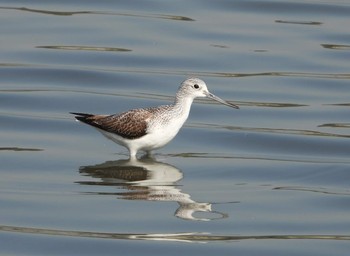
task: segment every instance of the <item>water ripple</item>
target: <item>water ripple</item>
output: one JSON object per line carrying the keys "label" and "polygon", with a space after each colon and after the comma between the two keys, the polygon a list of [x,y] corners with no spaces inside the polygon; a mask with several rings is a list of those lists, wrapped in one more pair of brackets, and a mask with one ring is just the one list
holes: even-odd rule
{"label": "water ripple", "polygon": [[[192,124],[191,127],[202,128],[211,128],[224,129],[236,131],[254,132],[265,133],[276,133],[278,134],[297,135],[314,136],[331,137],[350,138],[350,135],[345,135],[333,133],[322,132],[311,130],[292,129],[284,128],[286,129],[276,128],[251,127],[227,126],[212,124],[204,124],[200,123],[202,124]],[[330,124],[326,125],[321,125],[318,127],[330,127]],[[349,127],[348,125],[345,127]]]}
{"label": "water ripple", "polygon": [[0,147],[0,151],[43,151],[43,149],[35,148],[30,148],[14,147]]}
{"label": "water ripple", "polygon": [[[163,75],[176,75],[184,77],[194,76],[205,77],[239,78],[250,77],[259,77],[263,76],[270,77],[284,77],[307,78],[334,79],[350,79],[350,73],[327,73],[305,72],[281,72],[277,71],[261,72],[252,73],[230,72],[217,72],[189,70],[160,69],[154,69],[150,68],[144,69],[139,69],[134,67],[129,69],[127,68],[111,68],[92,66],[94,67],[84,66],[76,66],[64,65],[65,69],[69,70],[73,67],[78,70],[97,71],[120,73],[152,74]],[[85,50],[106,51],[110,47],[80,46],[38,46],[42,48],[46,48],[68,50]],[[22,63],[0,63],[0,67],[13,68],[21,66],[35,68],[44,68],[48,69],[55,68],[62,68],[62,65],[46,65]],[[110,48],[115,50],[121,49],[124,51],[133,50],[124,48]]]}
{"label": "water ripple", "polygon": [[299,25],[322,25],[323,23],[324,22],[310,21],[298,21],[282,20],[275,20],[276,23],[290,24]]}
{"label": "water ripple", "polygon": [[57,46],[59,45],[55,46],[51,45],[52,46],[36,46],[36,48],[50,49],[61,50],[80,51],[93,51],[112,52],[129,52],[133,50],[124,48],[108,47],[104,47],[86,46]]}
{"label": "water ripple", "polygon": [[350,45],[346,45],[332,44],[321,44],[321,46],[327,49],[338,50],[350,50]]}
{"label": "water ripple", "polygon": [[188,17],[182,16],[172,15],[150,14],[141,14],[121,13],[113,12],[91,11],[54,11],[38,9],[35,9],[23,7],[19,8],[15,7],[0,7],[0,9],[11,10],[22,11],[42,14],[51,15],[63,16],[82,15],[88,14],[99,15],[106,15],[125,16],[129,17],[150,18],[165,19],[169,20],[184,21],[196,21],[193,19]]}
{"label": "water ripple", "polygon": [[91,238],[108,239],[119,240],[136,240],[159,241],[186,242],[192,242],[203,243],[225,241],[255,240],[328,240],[350,241],[350,236],[346,235],[320,235],[316,234],[312,235],[253,235],[216,235],[209,233],[192,232],[182,233],[132,233],[128,234],[124,233],[108,233],[96,232],[82,231],[62,230],[14,226],[0,226],[0,231],[5,232],[13,232],[25,234],[35,234],[42,235],[61,236],[70,237]]}
{"label": "water ripple", "polygon": [[[313,163],[330,164],[350,164],[350,160],[340,159],[329,158],[321,157],[304,156],[280,155],[281,156],[276,155],[266,154],[267,155],[261,154],[239,154],[229,155],[224,153],[214,154],[216,153],[199,152],[195,153],[195,152],[184,152],[182,153],[168,154],[164,156],[186,158],[192,158],[215,159],[229,159],[252,160],[258,160],[275,162],[281,162],[304,163]],[[163,154],[157,154],[163,157]]]}

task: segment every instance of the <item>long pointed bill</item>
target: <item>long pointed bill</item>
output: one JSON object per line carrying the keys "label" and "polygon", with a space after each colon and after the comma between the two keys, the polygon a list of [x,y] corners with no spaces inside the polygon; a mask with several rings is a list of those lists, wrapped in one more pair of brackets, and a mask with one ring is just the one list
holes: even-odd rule
{"label": "long pointed bill", "polygon": [[216,96],[209,92],[206,95],[207,97],[220,103],[227,106],[237,109],[238,109],[240,108],[236,105],[228,102]]}

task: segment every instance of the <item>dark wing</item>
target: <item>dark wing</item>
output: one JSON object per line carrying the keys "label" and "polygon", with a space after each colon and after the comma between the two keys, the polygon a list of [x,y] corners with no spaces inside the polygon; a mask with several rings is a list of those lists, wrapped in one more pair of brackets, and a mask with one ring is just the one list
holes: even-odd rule
{"label": "dark wing", "polygon": [[134,139],[139,138],[147,134],[147,121],[153,114],[149,111],[145,109],[135,109],[120,114],[110,115],[96,115],[80,113],[70,113],[74,114],[76,119],[87,124],[108,132],[113,133],[125,138],[130,139]]}

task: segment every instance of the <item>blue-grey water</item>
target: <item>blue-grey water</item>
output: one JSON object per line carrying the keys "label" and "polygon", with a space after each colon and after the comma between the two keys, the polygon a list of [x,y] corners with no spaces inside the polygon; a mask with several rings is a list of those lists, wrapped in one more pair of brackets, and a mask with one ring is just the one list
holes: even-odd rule
{"label": "blue-grey water", "polygon": [[[348,255],[350,250],[350,31],[350,1],[277,1],[230,0],[214,1],[59,1],[0,1],[0,255],[226,255]],[[115,113],[134,108],[170,103],[180,83],[191,75],[204,79],[212,93],[240,106],[240,111],[203,99],[195,101],[188,121],[175,139],[165,147],[155,152],[155,159],[142,159],[137,162],[127,162],[127,150],[106,139],[95,130],[74,120],[68,112]]]}

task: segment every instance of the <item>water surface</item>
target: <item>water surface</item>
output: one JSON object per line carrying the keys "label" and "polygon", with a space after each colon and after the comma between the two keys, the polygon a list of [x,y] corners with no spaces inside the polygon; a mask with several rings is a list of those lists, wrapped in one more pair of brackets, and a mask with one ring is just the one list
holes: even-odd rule
{"label": "water surface", "polygon": [[[349,187],[350,148],[349,85],[350,33],[346,25],[350,11],[350,4],[345,1],[179,1],[172,3],[157,1],[98,1],[73,2],[69,1],[3,1],[0,5],[1,26],[0,63],[0,207],[0,252],[5,255],[111,255],[120,254],[141,255],[168,254],[210,255],[214,253],[248,255],[347,255],[350,248]],[[154,159],[143,158],[135,162],[127,161],[127,151],[103,137],[93,129],[75,121],[69,112],[114,113],[132,108],[152,106],[171,102],[179,84],[189,76],[197,76],[205,80],[212,93],[240,106],[239,111],[202,99],[195,101],[188,121],[175,139],[164,148],[155,152]]]}

